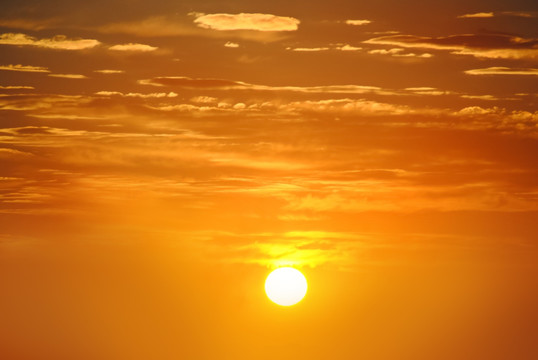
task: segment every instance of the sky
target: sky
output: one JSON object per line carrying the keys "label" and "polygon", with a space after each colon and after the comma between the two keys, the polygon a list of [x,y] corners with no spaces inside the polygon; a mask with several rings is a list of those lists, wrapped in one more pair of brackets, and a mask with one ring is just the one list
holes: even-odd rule
{"label": "sky", "polygon": [[[291,1],[50,0],[4,1],[0,13],[0,356],[10,360],[85,359],[205,359],[524,360],[538,358],[538,4],[533,0],[399,1]],[[264,293],[264,281],[271,270],[288,265],[303,271],[309,285],[307,296],[296,306],[282,307],[271,302]]]}

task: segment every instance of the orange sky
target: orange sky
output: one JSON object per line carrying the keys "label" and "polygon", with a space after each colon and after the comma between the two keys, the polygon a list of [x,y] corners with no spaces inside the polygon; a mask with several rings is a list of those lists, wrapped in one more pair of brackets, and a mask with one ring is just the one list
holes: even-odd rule
{"label": "orange sky", "polygon": [[[538,7],[534,1],[375,1],[131,1],[7,1],[1,3],[0,21],[0,358],[10,360],[63,359],[204,359],[526,360],[538,358]],[[262,287],[270,270],[283,265],[298,267],[309,280],[309,292],[302,302],[288,309],[269,302]]]}

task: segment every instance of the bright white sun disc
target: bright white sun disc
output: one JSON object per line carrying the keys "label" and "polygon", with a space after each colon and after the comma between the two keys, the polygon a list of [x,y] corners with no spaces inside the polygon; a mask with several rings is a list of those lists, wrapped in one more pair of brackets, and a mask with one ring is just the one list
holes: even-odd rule
{"label": "bright white sun disc", "polygon": [[268,276],[265,283],[265,290],[269,299],[275,303],[282,306],[291,306],[301,301],[306,294],[307,290],[307,281],[303,274],[297,269],[289,267],[281,267],[271,272]]}

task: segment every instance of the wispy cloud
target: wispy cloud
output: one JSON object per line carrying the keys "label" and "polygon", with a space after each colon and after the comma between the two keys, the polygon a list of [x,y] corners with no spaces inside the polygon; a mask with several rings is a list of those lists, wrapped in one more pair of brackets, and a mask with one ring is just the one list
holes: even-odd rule
{"label": "wispy cloud", "polygon": [[271,14],[253,13],[246,13],[232,14],[222,13],[210,14],[192,13],[195,17],[194,23],[203,28],[221,31],[243,30],[264,31],[296,31],[300,22],[298,19],[291,17],[276,16]]}
{"label": "wispy cloud", "polygon": [[48,74],[48,76],[53,77],[59,78],[74,79],[86,79],[88,78],[84,75],[78,74]]}
{"label": "wispy cloud", "polygon": [[331,49],[328,47],[317,47],[311,48],[303,47],[299,47],[297,48],[287,48],[287,50],[289,50],[297,52],[313,52],[326,51]]}
{"label": "wispy cloud", "polygon": [[415,54],[417,53],[404,53],[404,49],[400,48],[393,48],[391,49],[378,49],[370,50],[369,49],[368,54],[379,55],[389,55],[393,57],[412,57],[425,58],[429,58],[433,57],[433,55],[429,53]]}
{"label": "wispy cloud", "polygon": [[336,50],[345,51],[357,51],[362,50],[362,47],[357,47],[347,44],[346,44],[336,47]]}
{"label": "wispy cloud", "polygon": [[357,47],[347,44],[339,44],[329,47],[330,46],[321,47],[287,47],[286,50],[288,50],[296,52],[318,52],[331,50],[342,51],[358,51],[362,50],[362,47]]}
{"label": "wispy cloud", "polygon": [[27,89],[29,90],[36,89],[32,86],[16,86],[18,85],[12,86],[14,85],[2,86],[0,84],[0,89],[7,90],[23,90]]}
{"label": "wispy cloud", "polygon": [[519,68],[497,67],[488,67],[490,68],[473,69],[464,71],[465,74],[472,75],[523,75],[538,76],[538,69],[532,68]]}
{"label": "wispy cloud", "polygon": [[522,59],[529,58],[531,59],[538,58],[538,40],[534,39],[529,39],[503,34],[466,34],[462,35],[453,35],[445,37],[425,37],[410,35],[400,35],[384,36],[371,39],[364,41],[366,43],[380,45],[389,45],[407,48],[418,48],[438,50],[447,50],[458,55],[469,55],[481,58],[507,58]]}
{"label": "wispy cloud", "polygon": [[10,65],[0,65],[0,70],[14,71],[25,72],[34,72],[45,73],[49,73],[50,71],[48,68],[44,67],[37,66],[23,65],[18,64],[14,65],[12,64],[8,64]]}
{"label": "wispy cloud", "polygon": [[100,91],[95,93],[97,94],[95,95],[104,96],[115,96],[135,98],[173,98],[178,96],[178,94],[173,92],[165,93],[166,92],[158,93],[150,93],[146,94],[138,93],[125,93],[114,91]]}
{"label": "wispy cloud", "polygon": [[504,12],[500,12],[499,14],[507,16],[521,17],[526,18],[538,18],[538,12],[536,11],[502,11]]}
{"label": "wispy cloud", "polygon": [[489,18],[494,17],[494,13],[492,12],[478,12],[480,13],[476,13],[460,15],[459,14],[458,18]]}
{"label": "wispy cloud", "polygon": [[20,33],[6,33],[0,35],[0,44],[20,46],[29,46],[52,49],[65,50],[82,50],[96,47],[101,44],[99,41],[94,39],[69,39],[65,36],[59,35],[49,39],[39,39]]}
{"label": "wispy cloud", "polygon": [[154,51],[158,49],[158,47],[156,47],[144,44],[136,43],[128,43],[126,44],[120,44],[109,47],[109,50],[117,51],[134,52],[150,52]]}
{"label": "wispy cloud", "polygon": [[138,80],[141,85],[166,86],[171,86],[197,89],[195,88],[205,89],[220,89],[224,90],[239,89],[246,89],[262,91],[284,91],[308,93],[347,93],[362,94],[366,93],[387,94],[394,94],[396,93],[375,86],[353,85],[336,85],[314,86],[272,86],[252,84],[244,82],[222,79],[200,78],[195,78],[177,76],[173,77],[157,77],[150,79]]}
{"label": "wispy cloud", "polygon": [[224,46],[230,48],[238,48],[240,44],[232,42],[229,41],[225,43]]}
{"label": "wispy cloud", "polygon": [[528,11],[502,11],[498,12],[481,12],[461,15],[457,18],[490,18],[504,16],[509,16],[527,18],[534,18],[538,17],[538,12]]}
{"label": "wispy cloud", "polygon": [[[158,37],[187,36],[206,37],[224,39],[228,42],[231,38],[246,39],[244,40],[269,42],[274,41],[281,40],[284,36],[285,31],[251,31],[247,30],[227,31],[211,31],[192,22],[191,18],[187,20],[184,16],[169,15],[165,16],[154,16],[134,21],[129,21],[110,23],[98,27],[97,30],[104,33],[117,33],[133,35],[140,37]],[[199,13],[192,13],[193,16],[203,16]]]}
{"label": "wispy cloud", "polygon": [[103,69],[101,70],[95,70],[93,71],[97,73],[108,74],[118,74],[125,73],[125,71],[123,70],[117,70],[107,69]]}

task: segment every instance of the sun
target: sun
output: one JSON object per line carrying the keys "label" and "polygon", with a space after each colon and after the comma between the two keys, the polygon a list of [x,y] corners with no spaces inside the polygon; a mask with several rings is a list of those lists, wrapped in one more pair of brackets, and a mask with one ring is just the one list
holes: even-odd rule
{"label": "sun", "polygon": [[307,291],[307,281],[303,274],[297,269],[289,267],[281,267],[271,272],[268,276],[265,282],[265,290],[269,299],[275,303],[282,306],[289,306],[294,305],[303,299]]}

